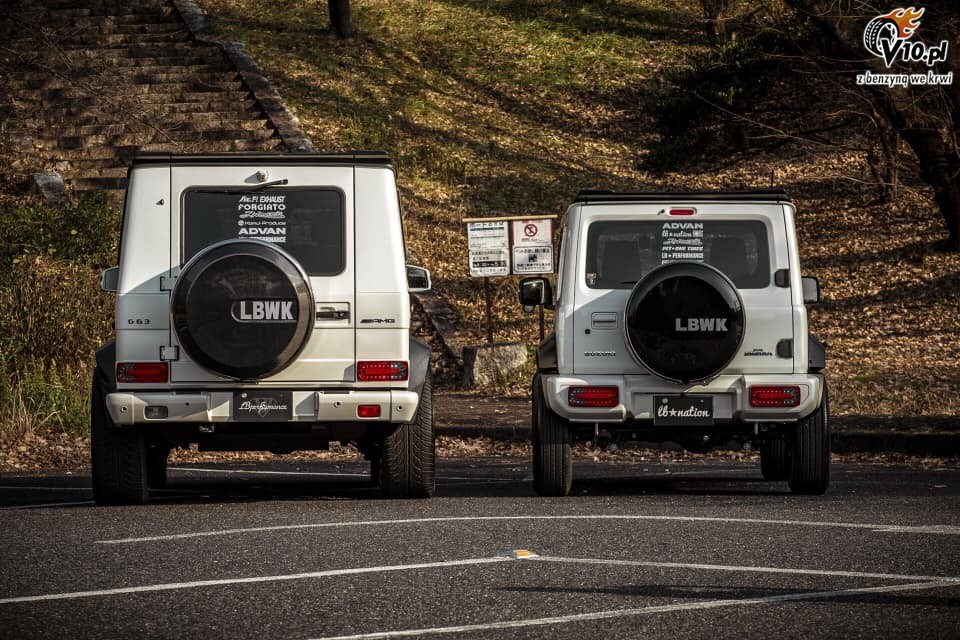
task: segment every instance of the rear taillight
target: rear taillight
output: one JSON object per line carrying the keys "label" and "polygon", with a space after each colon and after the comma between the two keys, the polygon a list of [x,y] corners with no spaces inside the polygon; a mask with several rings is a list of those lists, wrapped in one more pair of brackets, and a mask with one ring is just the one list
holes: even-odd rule
{"label": "rear taillight", "polygon": [[143,363],[118,363],[116,369],[116,376],[117,382],[128,383],[164,383],[168,382],[169,372],[168,362],[145,362]]}
{"label": "rear taillight", "polygon": [[571,387],[568,391],[568,404],[572,407],[613,407],[619,405],[619,396],[618,387],[614,386],[588,386],[584,387]]}
{"label": "rear taillight", "polygon": [[669,215],[674,216],[688,216],[693,215],[697,212],[695,208],[673,208],[669,210]]}
{"label": "rear taillight", "polygon": [[797,386],[751,386],[749,389],[750,403],[752,407],[794,407],[800,405],[800,388]]}
{"label": "rear taillight", "polygon": [[377,381],[404,381],[408,379],[408,363],[404,361],[362,361],[357,363],[357,379],[362,382]]}

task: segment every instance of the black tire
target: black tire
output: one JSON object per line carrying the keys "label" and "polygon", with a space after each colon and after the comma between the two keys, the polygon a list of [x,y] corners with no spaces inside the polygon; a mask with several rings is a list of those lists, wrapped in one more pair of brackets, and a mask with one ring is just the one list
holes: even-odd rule
{"label": "black tire", "polygon": [[162,488],[166,486],[167,482],[167,461],[170,449],[165,444],[159,443],[151,445],[148,449],[148,484],[151,489]]}
{"label": "black tire", "polygon": [[807,495],[823,495],[828,488],[830,477],[831,439],[829,420],[828,388],[824,385],[822,400],[816,411],[799,422],[795,430],[791,453],[790,475],[788,480],[791,491],[796,494]]}
{"label": "black tire", "polygon": [[882,17],[878,17],[871,20],[864,29],[864,33],[863,42],[866,49],[872,54],[876,56],[882,56],[882,49],[879,41],[886,35],[894,37],[899,33],[899,27],[896,21],[890,18]]}
{"label": "black tire", "polygon": [[[381,449],[379,465],[380,486],[383,497],[394,499],[425,498],[433,497],[435,490],[435,440],[434,415],[432,401],[432,381],[428,372],[422,389],[417,415],[413,423],[395,425],[392,432],[384,437]],[[371,460],[372,469],[377,468]]]}
{"label": "black tire", "polygon": [[94,375],[91,399],[91,463],[94,500],[98,505],[145,504],[149,498],[147,442],[141,430],[135,427],[116,427],[112,422],[106,409],[105,398],[107,385],[98,370]]}
{"label": "black tire", "polygon": [[568,496],[572,487],[573,472],[572,463],[572,449],[573,433],[569,424],[549,408],[544,400],[540,376],[535,376],[533,385],[532,414],[531,430],[532,436],[534,490],[539,496]]}
{"label": "black tire", "polygon": [[785,439],[781,438],[777,438],[762,442],[760,449],[760,466],[762,475],[765,480],[772,481],[783,481],[788,479],[790,474],[790,466],[789,448]]}

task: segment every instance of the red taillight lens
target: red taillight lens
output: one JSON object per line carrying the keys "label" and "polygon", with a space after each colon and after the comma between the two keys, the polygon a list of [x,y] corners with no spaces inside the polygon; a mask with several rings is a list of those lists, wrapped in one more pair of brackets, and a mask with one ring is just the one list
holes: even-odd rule
{"label": "red taillight lens", "polygon": [[749,390],[750,400],[751,407],[792,407],[800,405],[800,388],[797,386],[751,386]]}
{"label": "red taillight lens", "polygon": [[693,215],[697,212],[695,208],[673,208],[669,210],[669,215],[674,216],[688,216]]}
{"label": "red taillight lens", "polygon": [[380,405],[359,405],[357,408],[357,416],[360,418],[379,418],[381,415],[381,409]]}
{"label": "red taillight lens", "polygon": [[408,363],[404,361],[362,361],[357,363],[357,379],[362,382],[373,381],[404,381],[408,379]]}
{"label": "red taillight lens", "polygon": [[568,391],[568,404],[572,407],[613,407],[619,405],[619,395],[618,388],[614,386],[590,386],[586,387],[571,387]]}
{"label": "red taillight lens", "polygon": [[118,382],[129,383],[168,383],[169,369],[167,362],[148,362],[146,363],[118,363],[116,369],[116,377]]}

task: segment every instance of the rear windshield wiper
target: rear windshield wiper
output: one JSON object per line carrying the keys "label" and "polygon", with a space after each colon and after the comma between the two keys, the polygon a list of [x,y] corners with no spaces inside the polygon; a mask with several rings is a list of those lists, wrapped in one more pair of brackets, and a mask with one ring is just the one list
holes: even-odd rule
{"label": "rear windshield wiper", "polygon": [[244,191],[254,192],[262,190],[269,187],[287,185],[288,183],[288,179],[280,179],[262,183]]}

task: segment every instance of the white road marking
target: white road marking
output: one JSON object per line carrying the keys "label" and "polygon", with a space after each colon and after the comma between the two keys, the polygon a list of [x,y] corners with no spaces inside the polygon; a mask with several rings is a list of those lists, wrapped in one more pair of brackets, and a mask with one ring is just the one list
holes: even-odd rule
{"label": "white road marking", "polygon": [[178,583],[168,583],[121,588],[13,597],[0,599],[0,605],[16,603],[99,597],[137,593],[177,590],[217,586],[299,580],[351,575],[473,565],[481,565],[511,561],[509,557],[480,558],[424,563],[353,568],[294,574],[194,581]]}
{"label": "white road marking", "polygon": [[240,469],[224,469],[189,467],[169,467],[167,470],[187,472],[195,472],[229,474],[273,475],[315,476],[332,477],[350,477],[369,478],[370,474],[318,472],[283,471]]}
{"label": "white road marking", "polygon": [[0,508],[0,510],[18,510],[39,508],[90,505],[96,504],[92,499],[88,501],[56,502],[50,503],[31,504],[11,506]]}
{"label": "white road marking", "polygon": [[574,558],[547,556],[535,556],[524,559],[533,561],[563,563],[668,568],[715,571],[746,572],[833,577],[842,577],[893,580],[926,581],[942,581],[960,584],[960,577],[948,576],[907,575],[899,574],[859,572],[832,570],[800,569],[789,568],[683,563],[608,559]]}
{"label": "white road marking", "polygon": [[[370,478],[370,474],[320,472],[259,470],[247,469],[225,469],[190,467],[169,467],[168,470],[187,472],[195,472],[229,474],[274,475],[314,476],[331,477],[347,477]],[[505,482],[516,482],[516,479],[491,478],[487,477],[453,476],[438,476],[437,480],[476,481]]]}
{"label": "white road marking", "polygon": [[469,516],[335,522],[269,526],[227,529],[131,538],[100,540],[98,544],[124,544],[185,539],[275,531],[317,529],[328,528],[457,522],[583,520],[697,522],[797,526],[867,530],[877,532],[954,535],[960,535],[960,527],[945,525],[904,526],[862,523],[832,522],[691,516],[617,515],[527,515],[505,516]]}
{"label": "white road marking", "polygon": [[92,491],[91,487],[64,487],[42,486],[29,486],[7,485],[0,485],[0,490],[40,490],[63,491]]}
{"label": "white road marking", "polygon": [[955,582],[937,581],[873,587],[855,588],[831,591],[794,593],[736,600],[716,600],[593,612],[560,616],[457,626],[387,631],[341,636],[327,636],[317,640],[369,640],[471,632],[566,624],[570,623],[682,611],[703,610],[730,607],[819,599],[828,599],[874,593],[883,593],[940,588],[956,586]]}

